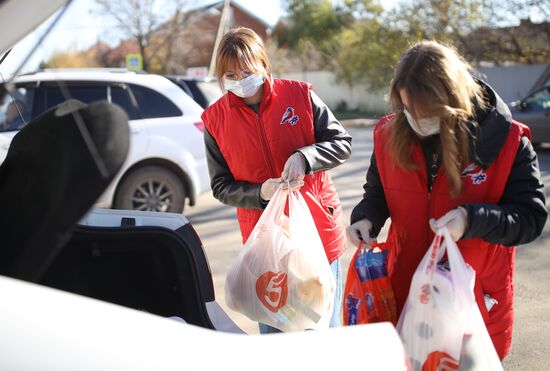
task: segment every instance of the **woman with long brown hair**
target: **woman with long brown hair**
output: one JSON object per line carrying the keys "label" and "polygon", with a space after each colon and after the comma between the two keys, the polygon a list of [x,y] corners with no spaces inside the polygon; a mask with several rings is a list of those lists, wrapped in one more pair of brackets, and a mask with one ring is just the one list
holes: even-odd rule
{"label": "woman with long brown hair", "polygon": [[[376,238],[387,218],[392,218],[387,240],[393,247],[390,274],[400,313],[405,303],[413,274],[433,239],[435,230],[446,226],[458,245],[465,260],[476,271],[475,294],[479,308],[500,358],[504,358],[511,346],[513,312],[513,277],[515,246],[532,241],[540,235],[547,218],[543,189],[536,154],[529,140],[529,128],[513,120],[508,108],[490,86],[472,76],[469,66],[453,48],[434,41],[422,41],[411,47],[404,55],[396,68],[391,85],[389,99],[393,113],[381,119],[374,130],[374,149],[366,178],[363,198],[353,210],[348,234],[354,244]],[[495,305],[485,306],[485,300]]]}
{"label": "woman with long brown hair", "polygon": [[[229,31],[221,40],[216,59],[216,75],[226,94],[206,110],[202,115],[205,125],[205,145],[213,195],[223,203],[237,207],[237,215],[243,242],[247,240],[266,206],[280,185],[289,184],[293,190],[299,189],[308,205],[321,239],[336,282],[334,309],[330,324],[332,328],[340,325],[340,310],[342,298],[341,256],[346,247],[346,236],[341,204],[328,170],[343,163],[351,155],[351,137],[336,119],[330,110],[314,92],[310,83],[272,78],[270,63],[262,40],[253,30],[241,27]],[[260,324],[260,333],[278,332],[278,330],[265,324]]]}

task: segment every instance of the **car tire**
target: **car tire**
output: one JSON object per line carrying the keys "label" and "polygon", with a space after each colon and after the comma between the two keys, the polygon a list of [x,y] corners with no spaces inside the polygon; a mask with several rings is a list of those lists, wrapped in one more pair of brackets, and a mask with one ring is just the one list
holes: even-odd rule
{"label": "car tire", "polygon": [[118,186],[114,202],[114,208],[118,209],[169,212],[179,213],[183,212],[186,195],[186,190],[184,184],[178,176],[168,169],[158,166],[145,166],[134,170],[124,176]]}

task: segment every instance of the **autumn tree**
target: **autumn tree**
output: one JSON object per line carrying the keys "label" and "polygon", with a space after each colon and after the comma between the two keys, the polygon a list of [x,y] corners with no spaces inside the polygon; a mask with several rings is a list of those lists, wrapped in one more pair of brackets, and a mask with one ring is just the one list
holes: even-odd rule
{"label": "autumn tree", "polygon": [[280,24],[274,29],[273,36],[280,47],[287,47],[295,53],[302,62],[302,68],[307,69],[306,63],[318,63],[307,58],[317,54],[325,65],[330,65],[334,60],[338,47],[338,36],[343,29],[351,24],[353,18],[349,13],[349,7],[338,6],[334,7],[331,0],[286,0],[284,4],[288,15],[285,19],[284,24]]}
{"label": "autumn tree", "polygon": [[[550,0],[415,0],[407,2],[402,2],[387,17],[412,40],[427,39],[434,39],[452,44],[471,62],[476,63],[482,62],[503,63],[507,62],[530,63],[547,63],[550,58]],[[529,19],[533,17],[538,18],[540,23],[533,23]]]}
{"label": "autumn tree", "polygon": [[351,85],[368,82],[371,87],[378,88],[386,85],[391,75],[392,66],[399,56],[406,42],[402,32],[393,30],[385,25],[382,18],[383,9],[378,1],[372,0],[348,0],[340,2],[335,7],[331,1],[323,0],[312,1],[302,0],[288,0],[286,4],[287,15],[285,27],[280,26],[274,30],[274,36],[281,46],[287,46],[301,56],[301,60],[311,62],[312,49],[317,50],[323,61],[325,68],[335,71],[339,79]]}
{"label": "autumn tree", "polygon": [[97,67],[101,67],[101,62],[97,58],[95,54],[89,52],[83,51],[57,51],[59,52],[54,52],[48,60],[41,63],[39,68],[74,68]]}
{"label": "autumn tree", "polygon": [[550,23],[531,24],[525,21],[526,16],[535,16],[542,20],[548,20],[550,16],[550,0],[401,0],[392,10],[384,11],[377,0],[340,0],[335,7],[330,0],[286,0],[287,18],[276,26],[273,34],[279,45],[288,47],[292,52],[301,56],[301,66],[320,65],[311,62],[311,49],[318,50],[324,63],[321,67],[334,70],[340,80],[352,85],[368,83],[372,88],[382,88],[389,84],[394,67],[402,55],[412,43],[424,39],[433,39],[455,46],[471,62],[489,61],[495,63],[512,61],[523,63],[547,63],[550,59]]}
{"label": "autumn tree", "polygon": [[143,58],[143,69],[147,71],[156,72],[165,70],[172,59],[172,52],[179,34],[186,21],[186,14],[184,10],[185,0],[162,1],[158,0],[96,0],[100,13],[113,19],[116,27],[123,38],[132,38],[136,43]]}

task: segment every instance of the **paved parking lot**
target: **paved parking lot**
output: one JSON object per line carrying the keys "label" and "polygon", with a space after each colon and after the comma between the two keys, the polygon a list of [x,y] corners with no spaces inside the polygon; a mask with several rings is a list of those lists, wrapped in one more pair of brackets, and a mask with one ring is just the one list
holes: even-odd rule
{"label": "paved parking lot", "polygon": [[[550,364],[550,314],[550,272],[548,268],[550,261],[550,227],[547,223],[543,236],[533,243],[518,248],[516,259],[515,298],[515,316],[514,339],[511,353],[504,362],[506,370],[547,370]],[[226,271],[237,255],[242,245],[234,208],[222,205],[208,193],[200,197],[196,206],[186,210],[185,214],[191,221],[201,238],[208,256],[214,280],[216,299],[239,326],[249,334],[258,333],[256,324],[245,317],[228,309],[224,300],[224,284]],[[353,137],[353,152],[349,161],[332,171],[336,186],[341,199],[347,223],[351,211],[362,195],[362,187],[372,148],[372,126],[355,126],[348,128]],[[538,149],[542,173],[546,185],[550,185],[550,146]],[[343,257],[343,265],[345,273],[354,249],[350,245]]]}

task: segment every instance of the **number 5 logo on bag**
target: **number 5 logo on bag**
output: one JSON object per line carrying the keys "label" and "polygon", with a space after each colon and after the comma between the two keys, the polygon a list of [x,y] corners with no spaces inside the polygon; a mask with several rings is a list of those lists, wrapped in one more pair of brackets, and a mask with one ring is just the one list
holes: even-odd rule
{"label": "number 5 logo on bag", "polygon": [[263,274],[256,280],[256,292],[257,296],[264,306],[272,312],[275,313],[286,304],[288,294],[287,279],[287,274],[283,272],[273,272],[269,271]]}

